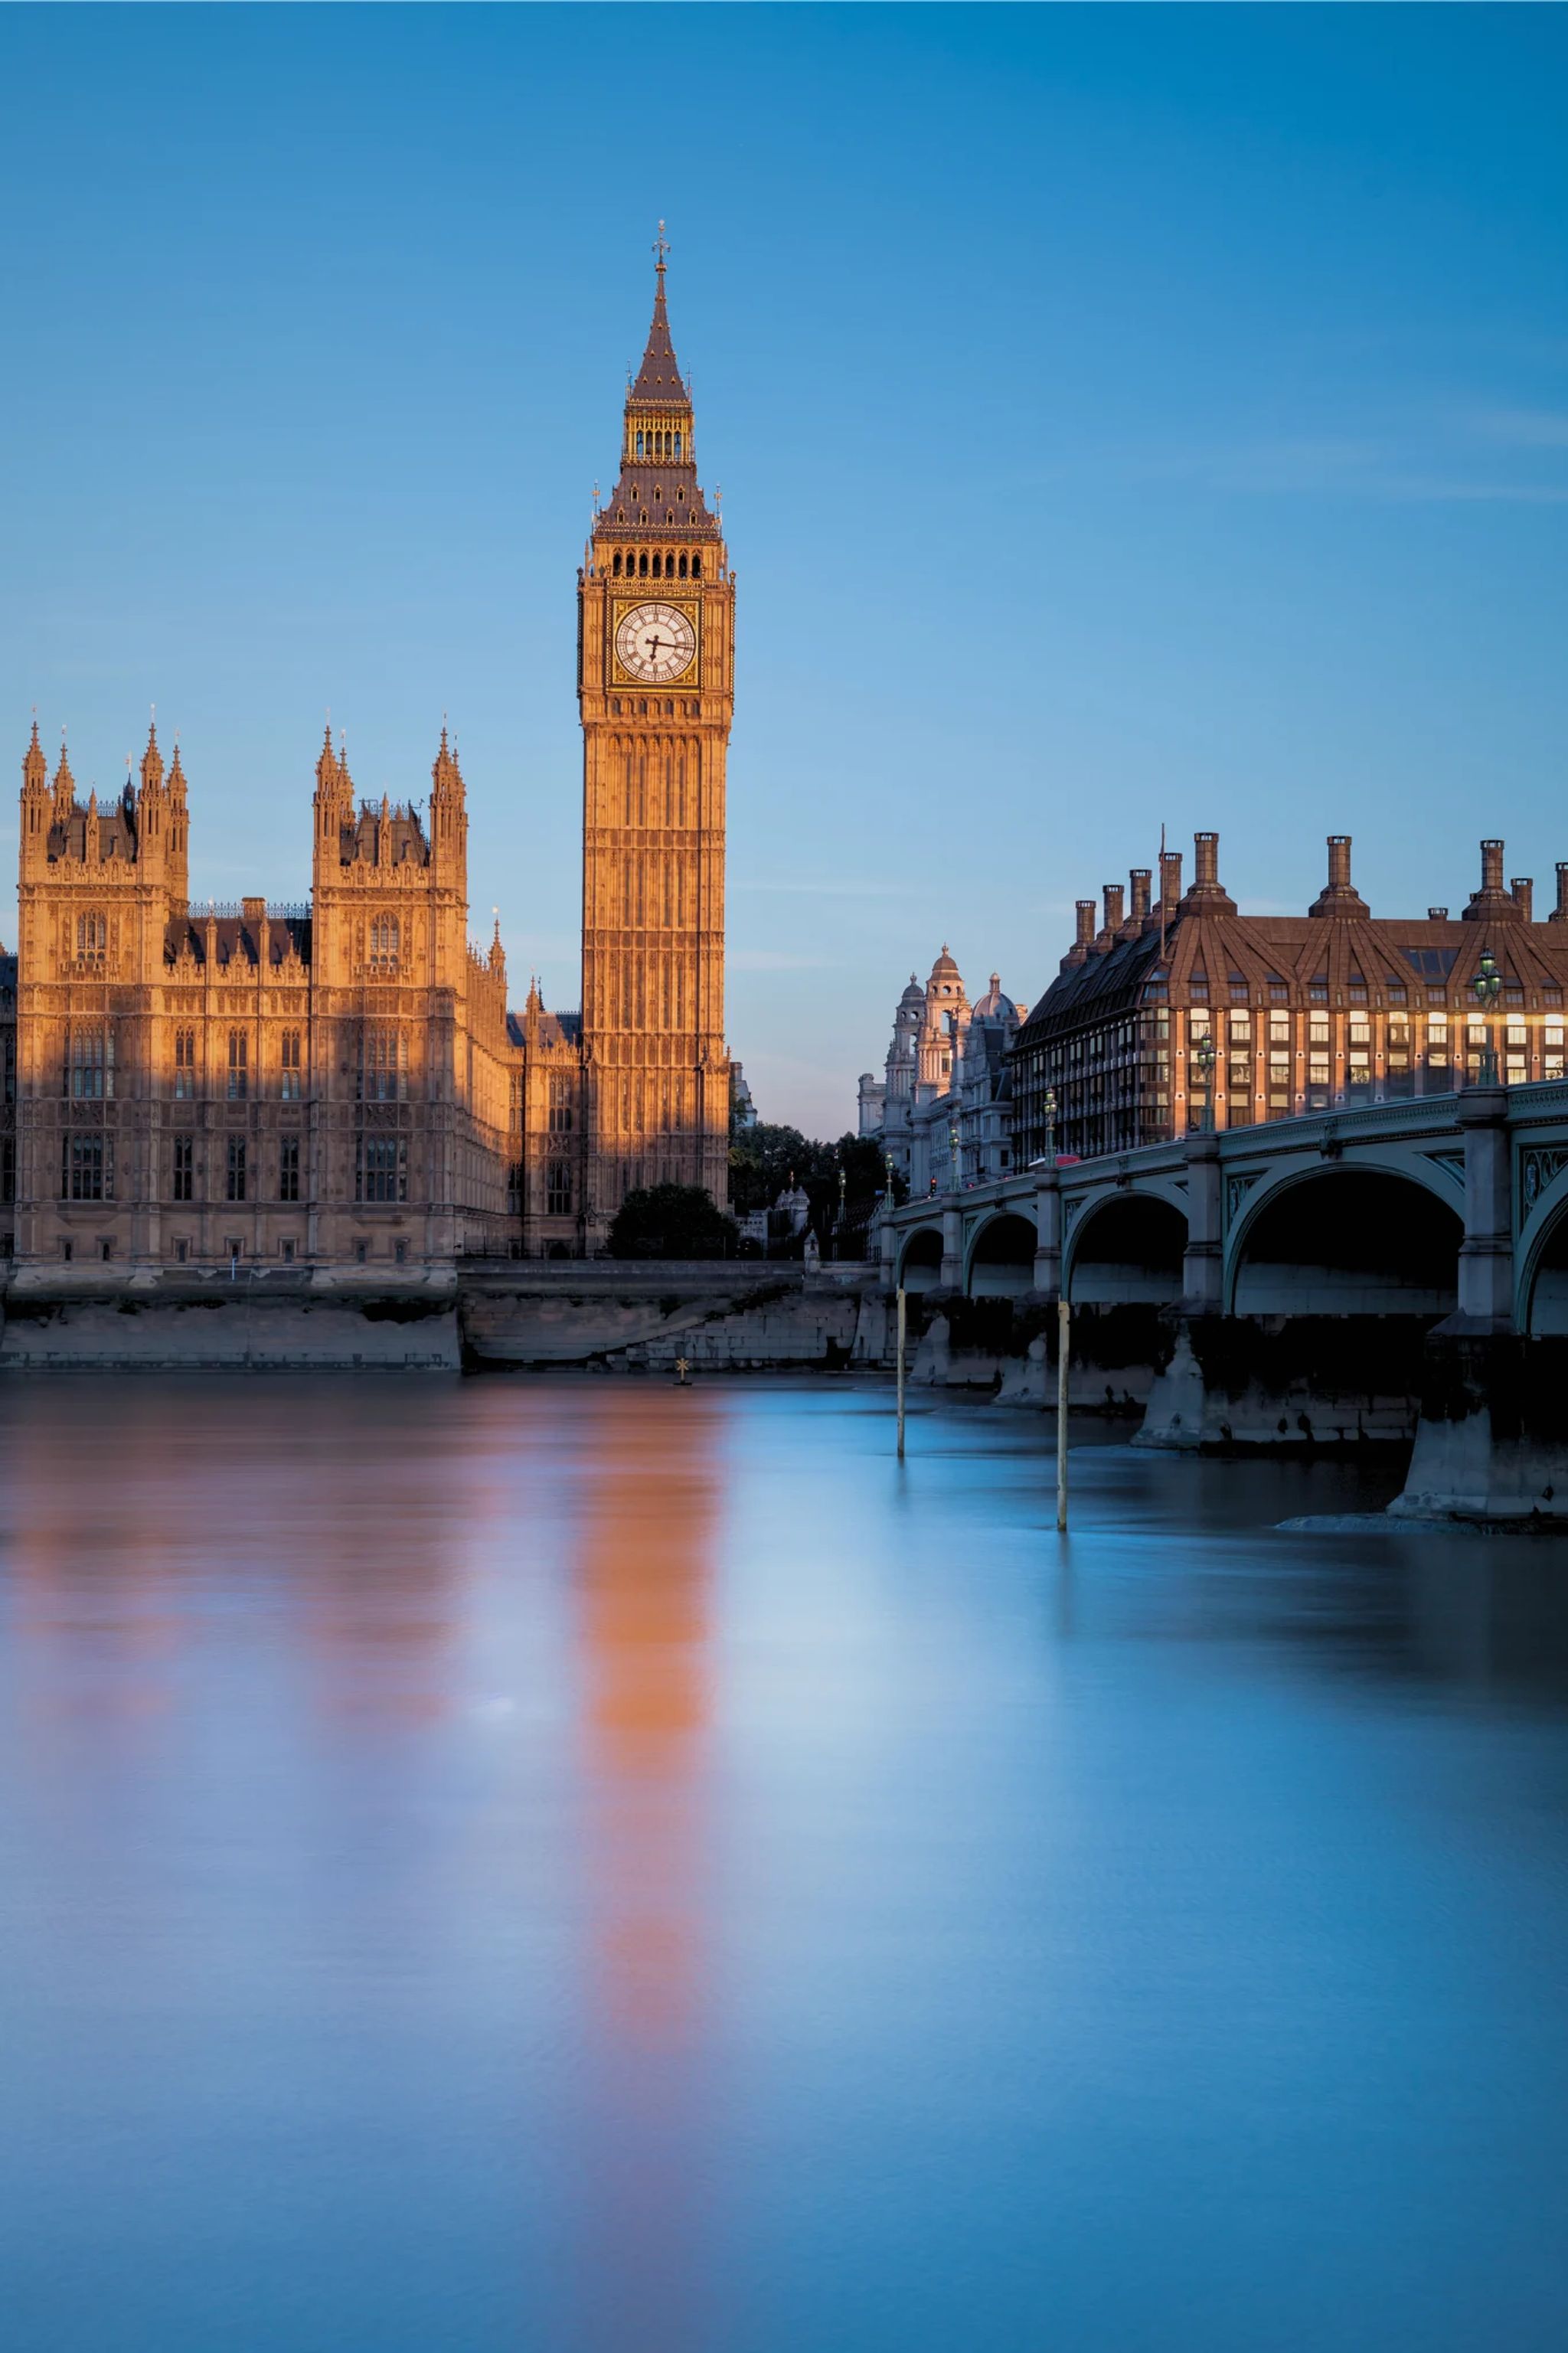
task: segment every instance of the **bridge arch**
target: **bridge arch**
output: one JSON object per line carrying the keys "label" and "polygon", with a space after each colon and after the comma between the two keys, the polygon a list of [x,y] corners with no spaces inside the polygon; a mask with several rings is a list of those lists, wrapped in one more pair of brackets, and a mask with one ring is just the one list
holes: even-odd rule
{"label": "bridge arch", "polygon": [[1182,1209],[1162,1194],[1131,1189],[1105,1193],[1086,1204],[1072,1225],[1064,1256],[1063,1285],[1073,1306],[1140,1304],[1163,1306],[1180,1298],[1184,1286],[1184,1261],[1188,1237],[1187,1219]]}
{"label": "bridge arch", "polygon": [[965,1258],[964,1291],[971,1297],[1018,1296],[1033,1290],[1037,1232],[1035,1221],[1016,1209],[1001,1208],[983,1218],[970,1237]]}
{"label": "bridge arch", "polygon": [[1568,1335],[1568,1197],[1566,1193],[1544,1209],[1531,1240],[1521,1278],[1516,1328],[1531,1336]]}
{"label": "bridge arch", "polygon": [[900,1252],[897,1270],[897,1285],[913,1292],[924,1292],[937,1288],[940,1284],[942,1256],[942,1238],[941,1226],[922,1225],[905,1235]]}
{"label": "bridge arch", "polygon": [[1453,1312],[1458,1301],[1458,1254],[1465,1231],[1456,1198],[1406,1168],[1357,1163],[1331,1162],[1280,1178],[1248,1201],[1230,1237],[1225,1304],[1235,1315],[1421,1316],[1432,1321]]}

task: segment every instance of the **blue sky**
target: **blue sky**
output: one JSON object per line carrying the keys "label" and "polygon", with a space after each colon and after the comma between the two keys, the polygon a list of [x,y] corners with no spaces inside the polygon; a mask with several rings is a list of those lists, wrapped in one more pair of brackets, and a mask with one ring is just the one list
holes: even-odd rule
{"label": "blue sky", "polygon": [[1352,832],[1358,885],[1384,913],[1463,902],[1487,832],[1545,895],[1568,843],[1568,16],[1542,9],[602,8],[5,9],[0,396],[0,698],[18,763],[33,704],[51,746],[66,721],[78,778],[116,788],[153,703],[182,740],[193,787],[193,891],[303,895],[311,767],[330,703],[363,793],[423,796],[444,709],[455,723],[468,785],[474,930],[499,902],[519,1000],[536,965],[552,1002],[577,1002],[580,774],[574,690],[574,582],[595,481],[612,479],[625,371],[646,331],[655,220],[668,218],[676,347],[695,382],[700,472],[721,484],[741,601],[730,807],[730,1036],[765,1114],[835,1134],[851,1120],[856,1073],[880,1063],[900,983],[949,940],[969,982],[1037,995],[1071,933],[1070,902],[1204,825],[1220,828],[1223,877],[1245,905],[1300,909],[1319,885],[1327,831]]}

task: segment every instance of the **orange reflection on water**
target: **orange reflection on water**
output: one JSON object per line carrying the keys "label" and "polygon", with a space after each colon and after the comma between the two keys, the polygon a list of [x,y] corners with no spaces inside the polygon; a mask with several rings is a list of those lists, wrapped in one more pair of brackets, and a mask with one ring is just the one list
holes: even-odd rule
{"label": "orange reflection on water", "polygon": [[605,1394],[595,1422],[598,1459],[584,1500],[578,1570],[590,1781],[595,1792],[595,1905],[602,1978],[608,2008],[627,2031],[657,2041],[678,2033],[689,2019],[700,1962],[694,1945],[700,1844],[696,1790],[710,1711],[708,1625],[717,1514],[716,1424],[700,1394],[662,1387]]}
{"label": "orange reflection on water", "polygon": [[705,2111],[706,1739],[710,1717],[710,1615],[718,1520],[719,1428],[701,1394],[662,1385],[600,1391],[594,1420],[595,1457],[584,1472],[577,1573],[588,1810],[583,1851],[591,1921],[590,2037],[598,2084],[589,2168],[595,2191],[587,2211],[589,2343],[633,2343],[658,2353],[706,2344],[700,2151]]}

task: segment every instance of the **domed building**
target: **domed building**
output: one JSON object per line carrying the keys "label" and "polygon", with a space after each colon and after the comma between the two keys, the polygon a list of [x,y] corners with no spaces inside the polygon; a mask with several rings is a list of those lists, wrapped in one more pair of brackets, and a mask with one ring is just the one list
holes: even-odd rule
{"label": "domed building", "polygon": [[908,1176],[907,1136],[909,1115],[916,1087],[921,1038],[925,1017],[926,995],[913,972],[895,1010],[892,1038],[885,1060],[882,1081],[868,1071],[860,1076],[858,1091],[858,1134],[864,1138],[882,1138],[885,1153],[890,1150],[900,1176]]}
{"label": "domed building", "polygon": [[1005,1057],[1025,1012],[1004,994],[994,972],[987,995],[972,1007],[957,964],[945,942],[923,987],[913,973],[899,1000],[882,1081],[866,1072],[859,1081],[859,1134],[875,1140],[915,1194],[947,1188],[955,1151],[967,1182],[1005,1168],[1009,1161],[1005,1132],[1010,1094]]}

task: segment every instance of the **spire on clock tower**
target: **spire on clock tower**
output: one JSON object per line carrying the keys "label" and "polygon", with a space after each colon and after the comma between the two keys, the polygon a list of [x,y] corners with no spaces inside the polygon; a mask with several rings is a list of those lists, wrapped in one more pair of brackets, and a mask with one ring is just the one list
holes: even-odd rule
{"label": "spire on clock tower", "polygon": [[[651,551],[676,534],[676,549],[686,540],[685,563],[672,557],[671,573],[691,577],[691,542],[712,543],[721,539],[719,521],[708,507],[696,476],[693,414],[689,388],[681,375],[668,320],[666,289],[668,244],[661,221],[656,246],[656,284],[652,317],[641,364],[626,395],[620,476],[595,514],[592,544],[608,550],[631,540]],[[640,573],[652,563],[640,554],[636,560]],[[695,577],[711,566],[699,559]]]}
{"label": "spire on clock tower", "polygon": [[627,406],[643,402],[673,403],[689,407],[689,390],[681,376],[669,330],[666,301],[666,256],[669,250],[661,219],[656,245],[656,290],[652,320],[640,370],[630,390]]}

